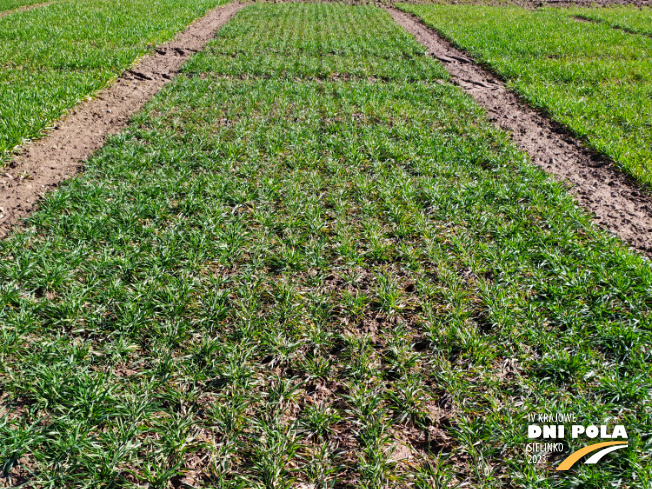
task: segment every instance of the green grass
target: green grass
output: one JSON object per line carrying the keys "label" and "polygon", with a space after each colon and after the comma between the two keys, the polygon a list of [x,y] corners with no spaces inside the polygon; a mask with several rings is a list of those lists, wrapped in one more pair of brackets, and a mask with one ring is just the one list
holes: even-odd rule
{"label": "green grass", "polygon": [[652,39],[616,30],[607,25],[576,22],[565,9],[543,9],[532,11],[519,8],[503,8],[472,6],[432,6],[403,4],[400,8],[417,15],[457,45],[471,53],[476,59],[487,65],[507,81],[508,85],[535,106],[544,110],[585,140],[590,147],[609,156],[624,170],[646,185],[652,183]]}
{"label": "green grass", "polygon": [[262,77],[276,77],[319,79],[371,79],[412,81],[448,77],[444,69],[424,58],[425,48],[415,42],[388,16],[379,16],[376,7],[366,6],[342,11],[336,3],[317,10],[310,5],[287,6],[270,11],[266,6],[255,6],[242,12],[240,22],[226,25],[204,52],[189,62],[184,69],[187,74],[211,71],[239,78]]}
{"label": "green grass", "polygon": [[636,33],[652,35],[652,8],[637,8],[629,6],[620,6],[616,7],[595,9],[593,8],[576,8],[567,10],[569,14],[580,16],[589,19],[604,22],[611,26],[621,28]]}
{"label": "green grass", "polygon": [[22,6],[30,5],[38,3],[42,3],[41,0],[0,0],[0,14],[9,10],[12,10]]}
{"label": "green grass", "polygon": [[[592,225],[564,189],[531,164],[460,89],[442,80],[383,81],[354,78],[386,64],[375,39],[361,40],[347,65],[356,75],[341,72],[337,81],[314,78],[312,68],[332,62],[325,50],[286,55],[293,72],[275,79],[233,76],[242,64],[237,56],[214,54],[233,41],[223,35],[135,118],[131,126],[88,161],[86,171],[49,194],[21,231],[0,242],[0,399],[0,464],[6,473],[28,477],[36,487],[183,487],[240,488],[436,488],[466,482],[468,487],[561,487],[604,488],[617,479],[639,488],[650,486],[650,312],[652,280],[650,264]],[[623,455],[561,475],[525,463],[526,412],[543,410],[576,414],[581,421],[619,420],[627,425],[631,445]],[[294,28],[273,19],[303,18],[306,31],[320,31],[324,42],[338,42],[334,33],[359,11],[354,6],[270,5],[248,7],[236,16],[228,32],[238,32],[259,17],[278,40],[288,38]],[[389,16],[380,9],[364,9],[370,25],[383,25]],[[256,53],[263,59],[275,56],[272,48]],[[216,68],[203,74],[194,71],[198,65]],[[418,49],[408,38],[404,49]]]}
{"label": "green grass", "polygon": [[145,54],[155,46],[171,38],[193,20],[218,4],[220,0],[193,0],[189,2],[165,0],[71,0],[0,19],[0,127],[0,162],[8,156],[11,150],[26,140],[37,137],[65,112],[106,85],[134,62],[138,56]]}

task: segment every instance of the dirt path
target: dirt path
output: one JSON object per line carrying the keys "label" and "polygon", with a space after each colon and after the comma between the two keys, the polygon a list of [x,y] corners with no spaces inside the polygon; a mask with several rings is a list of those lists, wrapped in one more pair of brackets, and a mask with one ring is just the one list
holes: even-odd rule
{"label": "dirt path", "polygon": [[145,56],[138,64],[124,74],[115,84],[104,90],[94,99],[84,103],[72,110],[47,137],[27,146],[22,153],[5,167],[0,168],[0,238],[4,237],[16,222],[30,213],[41,196],[60,182],[78,172],[81,167],[81,162],[102,146],[107,136],[118,132],[126,126],[130,118],[150,98],[172,79],[186,60],[194,53],[202,49],[220,27],[230,19],[242,6],[236,3],[214,9],[192,24],[172,41],[159,47],[153,54]]}
{"label": "dirt path", "polygon": [[51,4],[53,2],[42,2],[44,3],[39,3],[22,6],[8,11],[0,12],[0,18],[1,18],[20,12],[28,11],[34,9],[44,7]]}
{"label": "dirt path", "polygon": [[545,170],[572,183],[574,195],[579,203],[595,215],[595,222],[620,237],[634,248],[648,255],[652,254],[652,198],[638,189],[627,177],[598,156],[583,148],[579,141],[568,134],[566,130],[526,105],[514,94],[506,89],[499,79],[474,63],[467,56],[413,16],[392,8],[388,8],[390,15],[428,49],[430,54],[442,61],[456,83],[464,89],[481,105],[488,111],[489,119],[504,129],[510,131],[516,144],[530,155],[532,161]]}

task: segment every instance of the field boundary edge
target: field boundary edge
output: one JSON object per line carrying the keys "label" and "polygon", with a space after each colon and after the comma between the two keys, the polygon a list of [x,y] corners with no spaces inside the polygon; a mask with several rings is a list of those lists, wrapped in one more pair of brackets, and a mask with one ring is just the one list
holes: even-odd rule
{"label": "field boundary edge", "polygon": [[10,233],[13,226],[35,209],[40,198],[62,181],[75,175],[82,169],[84,161],[103,145],[107,137],[125,128],[134,114],[165,85],[172,81],[184,62],[206,45],[220,28],[245,5],[235,2],[214,8],[192,23],[172,40],[156,48],[153,53],[143,57],[114,83],[97,94],[91,99],[80,104],[55,123],[55,127],[48,135],[23,147],[20,154],[0,169],[0,239]]}
{"label": "field boundary edge", "polygon": [[516,94],[509,90],[499,78],[479,65],[466,53],[456,48],[436,31],[415,16],[392,7],[384,7],[394,20],[409,32],[428,49],[428,54],[439,60],[450,74],[453,82],[471,95],[474,100],[487,111],[488,119],[504,130],[508,131],[519,148],[530,156],[530,160],[545,171],[572,185],[571,192],[579,205],[590,211],[594,216],[594,222],[625,241],[634,249],[648,256],[652,256],[652,197],[629,177],[616,168],[604,157],[584,147],[579,139],[575,137],[566,129],[528,105]]}

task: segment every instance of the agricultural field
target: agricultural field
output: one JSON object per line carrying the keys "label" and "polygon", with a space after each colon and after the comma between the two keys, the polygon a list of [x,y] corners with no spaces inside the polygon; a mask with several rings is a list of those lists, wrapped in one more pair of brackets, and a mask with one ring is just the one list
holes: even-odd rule
{"label": "agricultural field", "polygon": [[[261,16],[259,10],[252,8],[240,12],[240,22],[227,24],[219,33],[219,42],[207,46],[205,55],[197,56],[186,65],[185,73],[210,72],[240,78],[292,78],[333,80],[368,79],[387,81],[408,81],[442,79],[447,78],[446,72],[440,65],[429,60],[424,55],[424,48],[415,41],[387,15],[379,15],[378,9],[362,8],[342,11],[336,3],[315,11],[310,9],[272,10]],[[374,24],[373,30],[363,27]]]}
{"label": "agricultural field", "polygon": [[509,87],[515,90],[534,106],[541,109],[584,139],[590,147],[606,155],[625,171],[647,186],[652,182],[652,44],[652,38],[631,34],[602,23],[580,22],[572,16],[573,10],[547,8],[534,11],[517,8],[502,8],[473,6],[414,5],[402,4],[399,8],[416,15],[506,80]]}
{"label": "agricultural field", "polygon": [[[0,464],[7,483],[44,487],[378,488],[513,487],[560,488],[651,487],[650,428],[652,272],[648,261],[592,223],[562,185],[531,164],[462,89],[451,84],[442,66],[377,7],[295,3],[247,5],[129,125],[86,163],[84,172],[48,194],[23,227],[0,242]],[[556,457],[533,464],[526,460],[527,413],[552,412],[577,416],[578,423],[596,420],[627,425],[629,446],[619,457],[555,473]],[[582,446],[568,439],[570,450]]]}
{"label": "agricultural field", "polygon": [[5,162],[13,149],[24,141],[38,137],[68,110],[111,82],[140,56],[172,37],[193,20],[218,4],[220,0],[192,0],[181,2],[169,0],[66,0],[26,12],[16,13],[0,19],[0,156],[0,163]]}
{"label": "agricultural field", "polygon": [[24,6],[40,3],[40,0],[0,0],[0,15],[8,11]]}
{"label": "agricultural field", "polygon": [[605,23],[613,27],[624,29],[630,32],[648,35],[652,35],[652,9],[648,8],[618,7],[608,8],[595,9],[589,8],[569,9],[569,12],[579,17]]}

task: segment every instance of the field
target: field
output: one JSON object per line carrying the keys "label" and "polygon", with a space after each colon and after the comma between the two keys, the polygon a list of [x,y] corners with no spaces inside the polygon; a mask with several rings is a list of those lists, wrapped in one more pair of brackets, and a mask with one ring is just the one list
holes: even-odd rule
{"label": "field", "polygon": [[186,2],[167,0],[71,0],[57,3],[28,12],[14,14],[0,19],[0,130],[0,163],[6,160],[12,150],[26,140],[38,137],[68,110],[112,81],[139,57],[180,31],[190,22],[218,4],[218,0],[193,0]]}
{"label": "field", "polygon": [[7,11],[8,11],[24,6],[40,3],[39,0],[0,0],[0,15]]}
{"label": "field", "polygon": [[[219,33],[220,42],[209,45],[205,55],[197,56],[186,65],[185,73],[209,72],[237,78],[306,79],[334,80],[369,79],[388,81],[409,81],[443,79],[447,77],[445,69],[423,56],[424,49],[386,15],[379,16],[379,10],[366,8],[343,10],[332,4],[316,11],[297,9],[271,11],[262,17],[257,9],[246,9],[240,13],[240,22],[227,24]],[[374,31],[363,28],[374,22]],[[335,16],[331,9],[340,13]]]}
{"label": "field", "polygon": [[623,29],[632,33],[637,33],[647,35],[652,35],[652,9],[640,9],[628,7],[616,7],[614,8],[592,9],[588,8],[572,9],[570,12],[580,17],[587,19],[603,22],[611,26]]}
{"label": "field", "polygon": [[[652,484],[650,428],[652,271],[647,260],[592,223],[591,216],[577,206],[566,188],[533,164],[461,89],[451,83],[445,69],[379,7],[335,4],[253,4],[240,11],[129,124],[85,163],[85,171],[46,195],[37,211],[0,244],[0,475],[0,485],[48,488],[447,488],[649,488]],[[534,412],[574,413],[580,423],[598,421],[627,425],[630,447],[597,466],[579,464],[567,474],[553,471],[562,455],[533,464],[526,460],[527,414]],[[146,48],[135,30],[120,56],[107,47],[96,71],[115,73]],[[471,14],[450,5],[451,17],[436,13],[444,32],[453,32],[454,19]],[[567,452],[582,447],[580,440],[565,440]],[[588,24],[615,37],[624,33]],[[544,10],[543,17],[566,22]]]}
{"label": "field", "polygon": [[[647,185],[652,183],[652,67],[652,39],[613,29],[608,24],[579,22],[571,15],[574,10],[558,9],[542,9],[531,11],[519,8],[499,8],[474,6],[412,5],[403,4],[401,9],[415,14],[497,73],[515,90],[533,105],[540,108],[587,141],[589,146],[608,156],[625,171]],[[644,10],[649,20],[651,11]]]}

